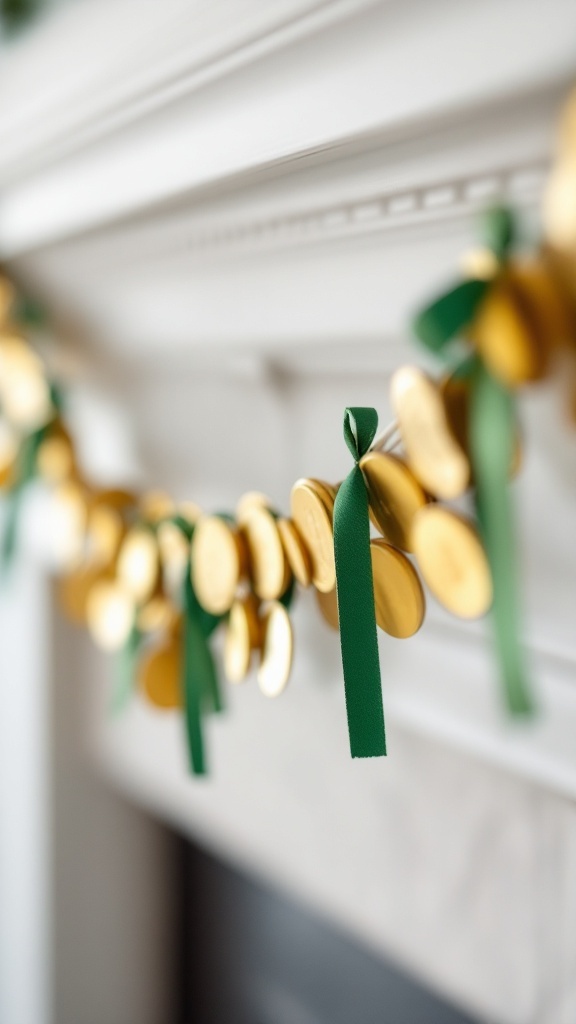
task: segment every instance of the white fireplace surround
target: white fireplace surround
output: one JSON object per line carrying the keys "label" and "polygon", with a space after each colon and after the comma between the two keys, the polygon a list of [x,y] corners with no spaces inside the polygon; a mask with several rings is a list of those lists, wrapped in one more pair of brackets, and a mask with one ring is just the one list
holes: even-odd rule
{"label": "white fireplace surround", "polygon": [[[3,55],[0,70],[0,256],[44,299],[64,340],[56,359],[71,383],[73,411],[88,462],[104,474],[157,483],[212,506],[231,505],[244,489],[265,489],[285,508],[291,483],[300,473],[340,479],[349,467],[340,420],[345,404],[374,404],[387,422],[387,377],[403,361],[427,362],[408,334],[413,308],[450,278],[474,236],[474,214],[492,199],[507,198],[523,211],[527,237],[536,236],[538,203],[552,151],[558,108],[576,68],[576,6],[568,0],[408,0],[241,0],[83,1],[61,7]],[[3,671],[22,681],[7,698],[0,734],[13,737],[5,772],[23,773],[23,801],[16,806],[10,784],[0,789],[0,828],[7,822],[13,840],[0,871],[0,898],[16,861],[36,894],[26,912],[35,938],[11,944],[0,923],[0,953],[10,945],[10,977],[0,969],[0,1006],[20,1009],[6,1024],[87,1024],[118,1019],[156,1024],[164,1011],[115,974],[114,955],[106,956],[108,1017],[86,1010],[86,989],[43,955],[46,934],[75,915],[64,899],[45,906],[62,851],[47,856],[44,875],[26,859],[32,844],[51,842],[41,799],[56,715],[68,722],[67,751],[85,726],[97,771],[133,800],[313,905],[485,1020],[523,1024],[569,1024],[576,1010],[576,813],[576,650],[575,439],[565,421],[560,386],[531,391],[522,401],[526,461],[515,487],[523,552],[527,636],[543,714],[529,727],[508,723],[499,702],[484,624],[463,627],[432,605],[421,636],[404,644],[380,638],[390,752],[387,762],[352,763],[348,758],[337,644],[323,629],[306,594],[296,610],[298,649],[291,692],[272,705],[248,687],[229,693],[230,713],[210,726],[212,780],[196,784],[186,773],[180,722],[135,702],[120,720],[104,710],[111,666],[61,624],[47,599],[45,571],[27,564],[0,612],[0,630],[10,632]],[[162,839],[150,823],[120,819],[134,810],[104,807],[89,785],[81,816],[116,835],[126,857],[140,841],[153,850],[126,905],[135,906],[147,885],[162,893]],[[29,722],[31,692],[48,707],[35,724],[47,761],[13,738]],[[158,963],[158,947],[123,920],[126,955]],[[43,657],[21,656],[16,638],[33,624],[47,638]],[[65,820],[68,776],[56,759],[49,772],[56,806]],[[81,978],[83,953],[62,939]],[[19,982],[31,970],[38,987]]]}

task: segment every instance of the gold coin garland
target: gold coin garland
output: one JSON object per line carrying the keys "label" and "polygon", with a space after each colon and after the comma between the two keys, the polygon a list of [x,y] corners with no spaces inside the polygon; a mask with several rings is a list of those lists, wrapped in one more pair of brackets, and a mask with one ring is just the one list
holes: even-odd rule
{"label": "gold coin garland", "polygon": [[[557,353],[567,354],[576,363],[576,93],[570,98],[544,203],[544,241],[530,257],[514,254],[515,220],[509,210],[497,209],[485,216],[483,244],[464,258],[461,279],[421,312],[413,323],[416,336],[445,363],[438,381],[414,366],[401,367],[391,378],[390,401],[397,421],[381,438],[367,441],[337,501],[339,485],[304,477],[293,484],[289,514],[277,514],[266,496],[250,491],[238,502],[234,515],[204,513],[194,504],[178,505],[163,492],[97,491],[83,476],[66,420],[63,395],[26,339],[26,307],[9,278],[0,275],[0,485],[7,499],[2,553],[4,566],[14,554],[18,506],[25,485],[39,475],[52,490],[53,539],[64,568],[58,593],[67,616],[87,628],[103,650],[128,653],[129,673],[122,679],[122,700],[133,686],[134,671],[140,692],[154,707],[183,710],[193,770],[201,775],[207,769],[202,729],[203,715],[222,707],[210,636],[221,626],[223,631],[223,670],[231,684],[240,684],[253,672],[265,697],[278,697],[288,685],[295,647],[290,607],[298,588],[312,588],[321,617],[336,632],[353,605],[337,590],[334,531],[342,537],[352,483],[359,501],[365,492],[373,532],[367,550],[358,550],[372,577],[362,580],[363,595],[371,594],[376,624],[386,635],[405,640],[420,629],[426,613],[423,583],[436,601],[460,619],[478,618],[493,608],[495,636],[508,708],[522,714],[534,708],[519,637],[509,478],[517,472],[522,458],[513,397],[519,387],[540,380],[554,371]],[[355,414],[359,424],[376,423],[374,410],[349,410],[347,443],[353,447],[359,439],[350,435]],[[340,565],[337,587],[356,586],[353,567]],[[350,650],[357,685],[362,676],[362,652]],[[347,700],[361,701],[363,694],[347,690]],[[468,501],[468,514],[461,513],[462,498]]]}

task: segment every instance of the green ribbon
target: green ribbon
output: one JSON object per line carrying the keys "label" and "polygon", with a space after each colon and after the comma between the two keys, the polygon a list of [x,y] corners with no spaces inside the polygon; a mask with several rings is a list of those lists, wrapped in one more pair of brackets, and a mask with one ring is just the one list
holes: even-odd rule
{"label": "green ribbon", "polygon": [[373,757],[387,754],[376,626],[371,556],[367,488],[358,463],[373,441],[379,421],[374,408],[346,408],[344,416],[344,438],[355,462],[354,467],[339,488],[334,507],[334,544],[341,646],[351,757]]}
{"label": "green ribbon", "polygon": [[203,728],[203,712],[222,712],[223,704],[216,668],[208,640],[222,618],[207,613],[200,605],[192,583],[189,564],[184,575],[182,597],[183,623],[183,642],[182,687],[187,738],[191,769],[195,775],[207,774]]}
{"label": "green ribbon", "polygon": [[111,708],[112,714],[119,715],[125,708],[133,691],[138,659],[142,642],[142,635],[135,621],[124,645],[119,654],[117,665],[117,676],[115,690],[113,694]]}
{"label": "green ribbon", "polygon": [[471,378],[470,441],[476,491],[475,496],[478,520],[485,545],[493,579],[493,603],[492,612],[497,650],[506,704],[512,715],[530,715],[535,709],[519,636],[520,614],[519,610],[515,535],[509,481],[516,431],[514,400],[510,391],[490,374],[481,361],[477,360],[476,369]]}
{"label": "green ribbon", "polygon": [[26,485],[33,479],[36,472],[36,462],[38,449],[47,431],[47,426],[44,426],[22,440],[16,461],[14,477],[14,481],[5,494],[5,513],[2,536],[0,547],[0,571],[4,577],[12,565],[17,546],[17,538],[22,499]]}
{"label": "green ribbon", "polygon": [[413,330],[420,341],[431,351],[438,353],[451,341],[460,335],[464,329],[473,319],[479,305],[490,286],[490,282],[482,279],[468,279],[461,282],[442,295],[420,312],[414,319]]}

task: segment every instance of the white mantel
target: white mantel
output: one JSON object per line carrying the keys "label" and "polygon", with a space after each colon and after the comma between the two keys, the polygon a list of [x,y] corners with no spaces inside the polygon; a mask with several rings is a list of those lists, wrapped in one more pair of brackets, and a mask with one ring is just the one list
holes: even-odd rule
{"label": "white mantel", "polygon": [[[0,74],[0,253],[45,299],[64,334],[79,393],[92,381],[125,411],[140,445],[140,462],[126,468],[212,506],[231,505],[242,491],[258,486],[286,508],[290,484],[300,474],[340,479],[349,464],[339,424],[345,404],[375,404],[386,422],[388,374],[399,362],[422,358],[406,330],[413,306],[444,282],[473,238],[473,214],[492,198],[509,197],[524,211],[531,231],[552,146],[557,109],[576,65],[576,6],[567,0],[427,0],[276,0],[275,4],[117,0],[76,4],[55,15],[8,54]],[[483,627],[462,627],[432,606],[422,635],[404,644],[380,638],[391,758],[385,763],[352,764],[348,758],[337,643],[319,624],[307,594],[296,611],[298,646],[293,686],[280,702],[269,704],[251,686],[229,693],[230,713],[209,728],[214,778],[199,785],[186,776],[180,722],[135,702],[123,719],[111,722],[101,707],[109,668],[84,643],[82,664],[91,697],[89,720],[97,764],[125,792],[233,859],[299,894],[484,1018],[519,1024],[569,1024],[576,1000],[576,879],[571,852],[576,836],[576,670],[574,521],[576,448],[562,421],[558,392],[546,387],[525,400],[526,462],[517,490],[524,550],[528,636],[545,713],[533,727],[512,727],[501,714]]]}

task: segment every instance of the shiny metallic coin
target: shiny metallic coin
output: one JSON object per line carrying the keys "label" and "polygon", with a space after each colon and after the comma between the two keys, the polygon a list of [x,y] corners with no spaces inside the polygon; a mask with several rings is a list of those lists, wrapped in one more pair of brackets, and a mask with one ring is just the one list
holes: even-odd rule
{"label": "shiny metallic coin", "polygon": [[397,417],[409,467],[425,489],[435,496],[450,499],[458,497],[467,489],[470,476],[470,469],[467,457],[450,432],[441,395],[438,387],[424,372],[415,367],[406,366],[396,371],[391,382],[391,396],[393,408]]}
{"label": "shiny metallic coin", "polygon": [[418,631],[424,619],[425,611],[425,599],[418,575],[412,564],[405,554],[382,539],[375,539],[370,542],[374,590],[376,622],[380,628],[390,635],[402,639],[410,637]]}
{"label": "shiny metallic coin", "polygon": [[60,565],[71,567],[83,560],[86,550],[88,518],[91,498],[87,490],[80,483],[68,482],[56,487],[52,495],[50,514],[50,526],[51,542]]}
{"label": "shiny metallic coin", "polygon": [[102,566],[110,566],[116,561],[125,531],[123,519],[119,511],[113,507],[99,502],[91,508],[88,516],[86,554],[88,559],[95,564]]}
{"label": "shiny metallic coin", "polygon": [[191,525],[195,524],[199,519],[202,514],[202,509],[197,503],[187,500],[189,501],[179,502],[176,506],[176,513]]}
{"label": "shiny metallic coin", "polygon": [[509,387],[514,387],[542,377],[546,371],[547,359],[546,342],[538,328],[538,324],[526,295],[526,290],[522,290],[515,275],[511,272],[501,276],[491,287],[481,304],[468,333],[491,373]]}
{"label": "shiny metallic coin", "polygon": [[15,464],[19,448],[19,436],[9,424],[4,420],[0,420],[0,488],[8,486],[12,482]]}
{"label": "shiny metallic coin", "polygon": [[576,152],[560,158],[553,168],[548,180],[544,195],[543,212],[544,231],[547,241],[556,249],[573,255],[576,251],[576,199],[574,187],[576,172]]}
{"label": "shiny metallic coin", "polygon": [[234,684],[241,683],[246,677],[249,671],[253,651],[260,646],[261,636],[261,627],[258,615],[258,603],[254,598],[252,594],[245,598],[235,600],[231,607],[226,628],[224,644],[224,668],[227,679]]}
{"label": "shiny metallic coin", "polygon": [[12,284],[3,274],[0,278],[0,327],[7,323],[15,297],[15,290]]}
{"label": "shiny metallic coin", "polygon": [[22,430],[34,430],[45,424],[53,415],[53,408],[48,384],[45,377],[43,365],[23,337],[17,334],[1,334],[0,339],[0,391],[3,413],[10,422]]}
{"label": "shiny metallic coin", "polygon": [[262,625],[263,635],[261,659],[257,674],[258,683],[261,690],[267,697],[276,697],[282,693],[288,682],[292,664],[294,647],[292,625],[286,608],[280,602],[273,602],[266,609],[262,617]]}
{"label": "shiny metallic coin", "polygon": [[174,522],[166,521],[158,525],[157,536],[163,573],[169,586],[175,588],[181,582],[188,567],[190,555],[190,542],[182,530]]}
{"label": "shiny metallic coin", "polygon": [[425,492],[406,464],[396,456],[380,452],[368,452],[359,463],[368,486],[370,511],[372,522],[392,544],[406,551],[412,551],[411,532],[413,520],[417,511],[427,503]]}
{"label": "shiny metallic coin", "polygon": [[152,597],[158,586],[160,575],[160,563],[158,545],[155,535],[151,530],[143,526],[135,526],[130,529],[123,540],[118,556],[117,572],[119,579],[137,603],[144,603]]}
{"label": "shiny metallic coin", "polygon": [[182,704],[182,655],[181,644],[177,637],[171,637],[157,647],[144,653],[140,661],[138,669],[138,678],[140,687],[143,693],[150,702],[158,708],[166,709],[179,708]]}
{"label": "shiny metallic coin", "polygon": [[452,613],[466,619],[476,618],[486,613],[492,603],[492,583],[490,570],[485,551],[474,525],[465,518],[442,506],[430,505],[418,513],[415,520],[413,534],[415,552],[423,579],[439,602]]}
{"label": "shiny metallic coin", "polygon": [[303,587],[308,587],[312,581],[312,559],[304,541],[296,525],[290,518],[280,518],[277,524],[286,557],[291,570],[298,583]]}
{"label": "shiny metallic coin", "polygon": [[192,581],[199,600],[205,610],[216,615],[224,614],[230,609],[245,568],[242,542],[235,527],[219,516],[202,516],[196,525],[192,543]]}
{"label": "shiny metallic coin", "polygon": [[336,588],[326,594],[316,590],[315,593],[319,609],[326,623],[334,630],[339,632],[339,622],[338,611],[337,592]]}
{"label": "shiny metallic coin", "polygon": [[241,529],[247,545],[251,579],[254,591],[257,597],[263,600],[276,600],[284,593],[290,580],[289,568],[276,519],[270,510],[262,506],[254,506],[244,512]]}
{"label": "shiny metallic coin", "polygon": [[86,611],[89,630],[94,641],[105,651],[115,651],[121,649],[129,638],[135,620],[135,606],[133,597],[124,585],[118,580],[102,580],[93,586],[88,596]]}
{"label": "shiny metallic coin", "polygon": [[271,509],[271,503],[268,497],[261,492],[251,491],[244,494],[237,503],[236,510],[236,519],[241,525],[247,513],[254,508],[260,508]]}
{"label": "shiny metallic coin", "polygon": [[168,597],[162,594],[157,594],[151,598],[143,605],[138,610],[136,620],[138,629],[144,633],[150,633],[162,631],[166,631],[172,628],[177,617],[176,609]]}
{"label": "shiny metallic coin", "polygon": [[498,258],[492,249],[484,247],[478,247],[465,253],[461,262],[462,270],[466,277],[484,280],[492,280],[500,270],[500,264]]}
{"label": "shiny metallic coin", "polygon": [[140,511],[142,519],[150,523],[155,523],[174,514],[175,508],[174,502],[169,495],[161,491],[151,491],[144,494],[140,500]]}
{"label": "shiny metallic coin", "polygon": [[74,451],[71,438],[63,428],[58,428],[42,441],[37,451],[37,468],[41,477],[51,483],[59,483],[71,478],[74,473],[75,466]]}
{"label": "shiny metallic coin", "polygon": [[84,565],[62,577],[58,580],[57,587],[58,597],[64,612],[71,621],[78,625],[87,625],[87,610],[89,595],[96,584],[106,578],[106,574],[101,567],[93,564]]}
{"label": "shiny metallic coin", "polygon": [[300,479],[294,486],[291,493],[291,515],[311,557],[312,567],[312,580],[316,588],[325,594],[334,589],[336,582],[332,520],[333,516],[334,500],[328,491],[318,486],[318,482],[304,479]]}

